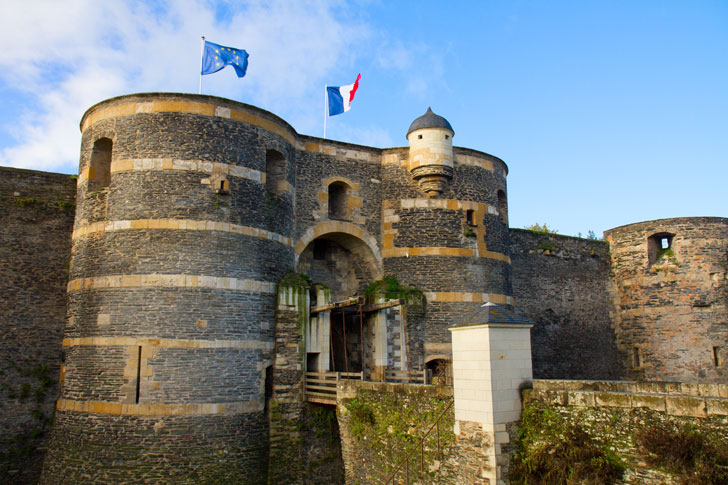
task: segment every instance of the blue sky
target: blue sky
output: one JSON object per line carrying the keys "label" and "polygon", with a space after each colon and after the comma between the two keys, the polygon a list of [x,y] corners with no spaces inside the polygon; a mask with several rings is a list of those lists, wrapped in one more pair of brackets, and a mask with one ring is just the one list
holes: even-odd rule
{"label": "blue sky", "polygon": [[220,44],[247,49],[251,57],[247,76],[239,80],[230,68],[203,78],[203,92],[260,106],[288,120],[299,133],[322,136],[324,85],[350,84],[360,71],[363,77],[350,113],[328,119],[328,138],[381,147],[406,145],[406,127],[429,106],[449,120],[455,129],[454,144],[498,155],[509,165],[509,215],[512,228],[543,222],[565,234],[576,235],[649,219],[684,216],[728,216],[728,1],[704,1],[433,1],[204,1],[200,0],[100,2],[94,0],[32,1],[4,0],[0,6],[0,93],[0,165],[69,173],[77,171],[80,117],[93,103],[121,94],[154,91],[198,92],[201,35]]}

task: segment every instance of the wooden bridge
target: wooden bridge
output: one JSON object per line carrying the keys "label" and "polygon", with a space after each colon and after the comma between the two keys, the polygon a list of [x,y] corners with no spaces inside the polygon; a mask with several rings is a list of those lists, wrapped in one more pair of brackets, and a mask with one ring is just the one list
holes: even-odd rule
{"label": "wooden bridge", "polygon": [[[337,401],[337,381],[344,379],[357,380],[366,381],[365,372],[304,372],[304,387],[305,399],[307,402],[331,405],[336,405]],[[396,370],[389,369],[385,371],[385,382],[420,384],[426,385],[431,384],[432,374],[430,370],[417,371]]]}

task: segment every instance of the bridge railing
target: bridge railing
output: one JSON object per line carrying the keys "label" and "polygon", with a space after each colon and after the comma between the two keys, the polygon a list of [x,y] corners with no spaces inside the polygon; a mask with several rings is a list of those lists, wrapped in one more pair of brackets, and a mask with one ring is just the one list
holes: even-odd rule
{"label": "bridge railing", "polygon": [[304,391],[307,401],[324,404],[336,404],[337,398],[337,382],[342,379],[346,379],[365,380],[364,372],[304,372]]}

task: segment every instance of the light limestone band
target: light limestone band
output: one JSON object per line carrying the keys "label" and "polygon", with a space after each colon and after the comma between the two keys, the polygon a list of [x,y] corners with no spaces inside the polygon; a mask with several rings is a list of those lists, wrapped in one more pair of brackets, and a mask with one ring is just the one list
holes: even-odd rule
{"label": "light limestone band", "polygon": [[512,296],[497,294],[482,293],[460,292],[423,292],[428,302],[465,302],[490,303],[512,305],[514,300]]}
{"label": "light limestone band", "polygon": [[166,219],[150,219],[103,221],[81,226],[73,231],[72,238],[75,239],[93,234],[116,231],[146,229],[160,229],[202,231],[217,231],[238,234],[271,240],[293,248],[293,241],[289,238],[277,233],[253,227],[206,220]]}
{"label": "light limestone band", "polygon": [[293,145],[295,142],[294,133],[287,129],[281,124],[257,115],[229,108],[218,106],[214,104],[196,101],[184,101],[158,100],[156,101],[143,101],[122,103],[94,110],[82,120],[81,131],[85,131],[88,127],[102,120],[144,113],[161,113],[166,112],[196,114],[230,119],[257,126],[280,136]]}
{"label": "light limestone band", "polygon": [[[117,173],[135,171],[189,171],[220,175],[240,177],[260,183],[266,183],[266,173],[260,171],[231,164],[201,160],[191,160],[168,158],[145,158],[143,159],[124,159],[111,161],[110,173]],[[90,169],[87,165],[78,175],[77,184],[81,184],[89,178]]]}
{"label": "light limestone band", "polygon": [[220,403],[159,404],[135,404],[93,401],[82,401],[63,399],[58,399],[57,404],[58,411],[68,411],[97,414],[152,416],[213,415],[229,415],[259,412],[264,409],[264,403],[260,400]]}
{"label": "light limestone band", "polygon": [[84,278],[80,278],[69,281],[67,288],[67,292],[109,288],[136,288],[140,287],[155,288],[207,288],[272,294],[276,292],[276,284],[272,282],[202,275],[166,274],[147,274],[143,275],[113,275]]}
{"label": "light limestone band", "polygon": [[491,251],[484,251],[482,252],[477,249],[463,248],[431,247],[395,247],[382,250],[382,256],[386,257],[432,256],[454,256],[475,257],[493,259],[505,262],[511,264],[511,258],[504,254]]}
{"label": "light limestone band", "polygon": [[83,337],[81,338],[65,338],[62,342],[62,347],[87,346],[147,346],[163,348],[212,349],[240,349],[263,350],[272,350],[274,343],[254,340],[204,340],[182,339],[141,338],[133,337]]}

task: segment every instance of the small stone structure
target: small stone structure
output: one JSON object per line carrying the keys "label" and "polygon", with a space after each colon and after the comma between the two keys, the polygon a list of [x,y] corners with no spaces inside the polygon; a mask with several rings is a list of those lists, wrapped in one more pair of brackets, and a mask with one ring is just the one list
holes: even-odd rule
{"label": "small stone structure", "polygon": [[510,427],[520,419],[521,405],[520,389],[530,384],[532,377],[530,333],[532,322],[494,304],[486,304],[479,311],[465,317],[461,323],[451,326],[453,350],[453,378],[455,409],[454,431],[457,439],[464,441],[463,446],[473,448],[473,442],[480,443],[483,463],[470,479],[470,483],[480,483],[480,479],[487,479],[492,485],[505,483],[510,455],[504,449],[510,442]]}

